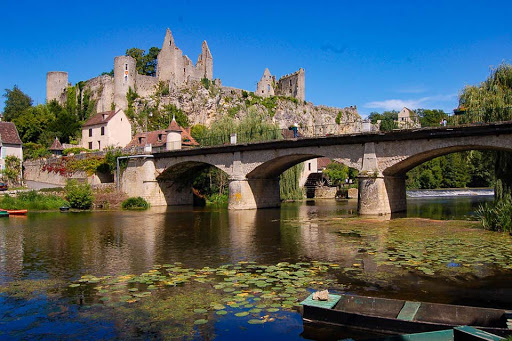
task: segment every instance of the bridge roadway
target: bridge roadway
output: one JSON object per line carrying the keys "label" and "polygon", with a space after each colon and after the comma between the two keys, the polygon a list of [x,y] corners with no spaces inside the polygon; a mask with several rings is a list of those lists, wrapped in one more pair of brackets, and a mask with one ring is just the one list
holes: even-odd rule
{"label": "bridge roadway", "polygon": [[405,176],[407,171],[422,163],[441,155],[468,150],[503,150],[512,151],[512,121],[506,122],[453,127],[425,128],[387,132],[374,132],[310,138],[198,148],[154,153],[152,157],[131,159],[121,178],[121,189],[131,196],[142,196],[153,205],[191,205],[193,198],[190,180],[194,174],[209,166],[215,166],[229,175],[229,209],[251,209],[280,206],[279,175],[287,169],[297,164],[313,158],[326,157],[359,170],[358,213],[373,215],[383,215],[406,210]]}

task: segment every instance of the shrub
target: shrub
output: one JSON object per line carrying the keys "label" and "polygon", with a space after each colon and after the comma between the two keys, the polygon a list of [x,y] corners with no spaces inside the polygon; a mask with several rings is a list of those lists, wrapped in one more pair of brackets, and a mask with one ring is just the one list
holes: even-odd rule
{"label": "shrub", "polygon": [[134,210],[143,210],[147,209],[151,206],[150,205],[144,198],[140,197],[131,197],[122,202],[122,207],[123,209]]}
{"label": "shrub", "polygon": [[51,154],[43,145],[31,142],[28,142],[23,144],[23,159],[26,160],[31,159],[35,159],[50,156]]}
{"label": "shrub", "polygon": [[83,209],[90,209],[92,205],[93,201],[93,194],[90,185],[86,183],[80,185],[75,179],[68,181],[65,187],[66,198],[72,208]]}
{"label": "shrub", "polygon": [[74,147],[70,148],[67,148],[63,150],[63,155],[66,156],[72,153],[73,154],[79,154],[82,152],[90,152],[90,150],[82,147]]}

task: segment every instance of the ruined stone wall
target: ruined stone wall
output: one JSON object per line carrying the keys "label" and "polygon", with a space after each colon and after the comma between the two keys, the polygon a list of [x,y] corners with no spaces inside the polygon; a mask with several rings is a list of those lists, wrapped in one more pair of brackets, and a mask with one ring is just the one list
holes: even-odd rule
{"label": "ruined stone wall", "polygon": [[288,97],[293,97],[303,101],[305,100],[305,73],[304,69],[300,68],[296,73],[286,75],[280,78],[277,84],[277,90],[275,94]]}
{"label": "ruined stone wall", "polygon": [[66,103],[67,93],[66,91],[68,86],[68,73],[59,71],[53,71],[47,73],[46,96],[46,101],[49,102],[56,99],[59,104],[63,105]]}
{"label": "ruined stone wall", "polygon": [[275,76],[271,75],[269,70],[266,68],[262,77],[258,83],[257,84],[256,95],[263,97],[274,96],[274,94]]}
{"label": "ruined stone wall", "polygon": [[154,94],[157,88],[158,84],[158,79],[155,77],[137,74],[136,73],[135,82],[135,86],[137,94],[142,97],[148,97]]}
{"label": "ruined stone wall", "polygon": [[82,97],[86,91],[90,91],[90,98],[96,102],[96,112],[103,112],[111,110],[114,99],[114,81],[113,77],[107,75],[103,75],[91,79],[86,81]]}

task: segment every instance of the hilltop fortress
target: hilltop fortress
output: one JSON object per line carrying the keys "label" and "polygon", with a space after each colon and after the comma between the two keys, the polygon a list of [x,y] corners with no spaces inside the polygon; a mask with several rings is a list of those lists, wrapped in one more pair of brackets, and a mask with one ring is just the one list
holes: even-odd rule
{"label": "hilltop fortress", "polygon": [[[176,45],[171,31],[167,29],[163,44],[157,58],[157,69],[155,77],[138,74],[136,70],[136,60],[129,56],[119,56],[114,58],[113,77],[109,75],[102,75],[91,79],[84,82],[83,90],[92,94],[92,98],[96,101],[96,112],[102,112],[114,109],[127,109],[127,93],[131,87],[140,97],[145,98],[155,94],[160,84],[169,87],[170,91],[174,91],[205,79],[213,81],[213,58],[206,41],[202,42],[202,51],[195,65],[189,57],[182,52]],[[305,71],[301,68],[297,72],[284,76],[276,82],[276,78],[266,69],[256,89],[256,94],[261,97],[265,97],[277,95],[296,98],[305,101]],[[47,102],[56,100],[63,105],[66,101],[68,82],[68,72],[53,71],[47,73],[47,87],[46,98]],[[217,78],[214,83],[222,88],[221,81]],[[222,87],[228,91],[239,90],[227,87]]]}

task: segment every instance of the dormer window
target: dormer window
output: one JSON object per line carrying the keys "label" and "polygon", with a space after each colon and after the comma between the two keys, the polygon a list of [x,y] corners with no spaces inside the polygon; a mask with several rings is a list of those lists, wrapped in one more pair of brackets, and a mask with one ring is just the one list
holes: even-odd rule
{"label": "dormer window", "polygon": [[140,137],[138,139],[138,143],[141,144],[142,144],[142,139],[144,138]]}
{"label": "dormer window", "polygon": [[158,141],[161,142],[162,140],[162,134],[158,134]]}

